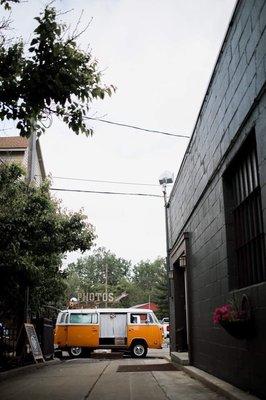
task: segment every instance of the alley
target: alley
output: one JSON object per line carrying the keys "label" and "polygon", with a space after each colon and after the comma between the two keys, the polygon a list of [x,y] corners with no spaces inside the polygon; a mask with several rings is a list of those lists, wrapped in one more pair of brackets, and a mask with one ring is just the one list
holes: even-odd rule
{"label": "alley", "polygon": [[119,357],[102,357],[87,359],[67,359],[59,363],[42,368],[33,372],[14,377],[4,381],[0,385],[1,400],[31,400],[35,399],[42,400],[79,400],[83,399],[96,400],[147,400],[175,400],[205,400],[224,399],[184,373],[175,369],[157,352],[142,360]]}

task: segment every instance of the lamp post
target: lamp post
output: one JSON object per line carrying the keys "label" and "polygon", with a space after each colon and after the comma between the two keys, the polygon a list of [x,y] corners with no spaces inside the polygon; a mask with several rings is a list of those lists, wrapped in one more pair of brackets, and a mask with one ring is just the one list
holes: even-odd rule
{"label": "lamp post", "polygon": [[168,300],[169,302],[170,292],[169,274],[170,270],[170,264],[169,243],[169,233],[168,214],[168,210],[169,204],[167,200],[167,185],[173,183],[173,174],[168,171],[166,171],[159,177],[159,182],[162,188],[164,200],[165,214],[165,220],[166,240],[166,267],[167,273],[168,293]]}

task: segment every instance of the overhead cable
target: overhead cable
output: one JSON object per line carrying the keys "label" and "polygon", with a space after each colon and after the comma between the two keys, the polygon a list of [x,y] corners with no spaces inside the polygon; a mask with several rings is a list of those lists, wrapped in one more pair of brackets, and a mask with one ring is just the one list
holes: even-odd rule
{"label": "overhead cable", "polygon": [[85,181],[99,183],[103,183],[120,184],[127,185],[144,186],[148,186],[159,187],[159,184],[144,183],[130,182],[118,181],[102,180],[90,179],[80,178],[64,177],[56,176],[52,176],[53,179],[71,180],[76,181]]}
{"label": "overhead cable", "polygon": [[85,116],[84,119],[87,119],[101,122],[109,124],[118,126],[125,127],[142,131],[153,133],[157,133],[169,136],[177,137],[182,138],[189,138],[191,137],[186,135],[180,134],[175,134],[163,131],[156,130],[143,128],[137,126],[121,123],[116,122],[104,119],[92,117],[89,117]]}
{"label": "overhead cable", "polygon": [[160,195],[144,193],[136,193],[118,192],[103,191],[87,190],[72,189],[56,188],[50,188],[50,190],[55,191],[71,192],[86,193],[102,194],[107,195],[119,195],[134,196],[153,197],[161,198],[164,196]]}

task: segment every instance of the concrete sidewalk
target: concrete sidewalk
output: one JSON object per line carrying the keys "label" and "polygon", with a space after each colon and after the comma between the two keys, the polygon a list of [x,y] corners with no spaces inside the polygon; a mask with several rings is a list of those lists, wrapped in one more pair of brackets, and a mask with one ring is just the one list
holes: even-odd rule
{"label": "concrete sidewalk", "polygon": [[59,400],[85,399],[87,395],[108,364],[108,362],[90,362],[93,360],[72,360],[58,364],[35,370],[31,373],[23,374],[0,383],[0,393],[1,400],[9,400],[13,399],[28,400],[54,400],[61,399]]}
{"label": "concrete sidewalk", "polygon": [[29,365],[23,366],[8,370],[0,372],[0,383],[3,381],[13,378],[13,377],[17,377],[21,375],[25,376],[26,374],[34,372],[37,370],[53,365],[60,364],[61,360],[57,358],[53,359],[55,360],[50,360],[43,363],[38,363],[40,364],[33,363]]}
{"label": "concrete sidewalk", "polygon": [[[77,399],[122,400],[126,399],[135,400],[141,399],[170,400],[206,400],[219,399],[242,400],[257,400],[259,399],[199,369],[187,365],[185,354],[183,359],[180,353],[173,359],[178,360],[177,370],[170,371],[165,369],[171,362],[169,347],[159,350],[149,350],[147,358],[138,360],[129,358],[123,358],[121,354],[114,355],[111,353],[107,355],[96,356],[90,359],[70,359],[50,361],[44,365],[33,365],[14,370],[1,374],[0,379],[0,400],[28,399],[33,400],[38,399],[43,400],[60,399],[73,400]],[[118,367],[123,366],[133,367],[133,372],[118,372]],[[148,370],[138,372],[143,367]]]}
{"label": "concrete sidewalk", "polygon": [[[89,399],[94,400],[118,400],[122,399],[139,400],[211,400],[226,399],[220,396],[203,386],[202,384],[191,378],[182,371],[160,371],[138,372],[116,372],[119,363],[117,359],[115,362],[110,363],[103,372],[101,378],[95,385],[90,395]],[[154,359],[148,359],[144,360],[127,360],[127,364],[133,364],[137,362],[138,364],[154,364]],[[156,364],[165,364],[165,361],[156,359]]]}
{"label": "concrete sidewalk", "polygon": [[[0,394],[1,400],[62,400],[79,400],[83,399],[96,400],[191,400],[224,400],[225,398],[217,394],[186,374],[182,371],[153,371],[155,365],[161,369],[168,364],[166,360],[152,357],[140,360],[128,358],[109,360],[85,359],[69,360],[37,370],[29,374],[17,376],[0,383]],[[143,365],[152,370],[143,372],[117,372],[118,366],[133,366],[134,370],[138,365]]]}
{"label": "concrete sidewalk", "polygon": [[260,400],[257,397],[245,392],[238,388],[214,376],[209,374],[204,371],[192,366],[188,366],[188,360],[186,355],[181,353],[172,353],[172,358],[170,354],[165,355],[164,357],[168,362],[172,362],[176,367],[184,372],[189,376],[197,380],[215,392],[226,397],[227,399],[232,400]]}

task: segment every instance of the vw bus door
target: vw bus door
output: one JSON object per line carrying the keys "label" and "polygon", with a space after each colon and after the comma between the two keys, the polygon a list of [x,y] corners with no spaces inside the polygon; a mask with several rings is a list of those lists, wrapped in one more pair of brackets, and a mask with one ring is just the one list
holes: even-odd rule
{"label": "vw bus door", "polygon": [[161,326],[157,322],[156,318],[152,312],[148,312],[146,313],[141,311],[139,312],[129,312],[128,335],[128,345],[129,347],[134,340],[145,340],[149,348],[162,348],[162,340],[163,330]]}
{"label": "vw bus door", "polygon": [[117,345],[117,346],[126,344],[127,328],[127,313],[104,313],[104,312],[100,314],[100,344],[105,345]]}
{"label": "vw bus door", "polygon": [[79,312],[69,312],[68,337],[68,346],[70,347],[74,346],[83,347],[89,347],[94,348],[98,347],[99,343],[99,318],[98,313],[92,312]]}
{"label": "vw bus door", "polygon": [[67,342],[68,332],[68,327],[67,323],[68,317],[68,313],[66,312],[60,312],[58,316],[56,325],[54,339],[54,343],[58,345],[58,346],[62,348],[66,346]]}

